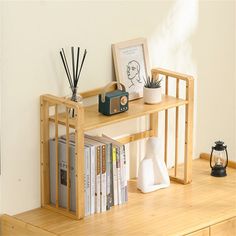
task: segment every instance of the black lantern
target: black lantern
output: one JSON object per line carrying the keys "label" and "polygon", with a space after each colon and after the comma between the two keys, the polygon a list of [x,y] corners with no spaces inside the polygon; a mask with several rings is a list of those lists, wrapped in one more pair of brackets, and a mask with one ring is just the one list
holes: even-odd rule
{"label": "black lantern", "polygon": [[227,146],[221,141],[217,141],[216,143],[215,141],[215,146],[212,147],[212,149],[210,159],[210,165],[212,169],[211,174],[212,176],[219,177],[223,177],[227,175],[226,172],[226,168],[228,163],[228,159]]}

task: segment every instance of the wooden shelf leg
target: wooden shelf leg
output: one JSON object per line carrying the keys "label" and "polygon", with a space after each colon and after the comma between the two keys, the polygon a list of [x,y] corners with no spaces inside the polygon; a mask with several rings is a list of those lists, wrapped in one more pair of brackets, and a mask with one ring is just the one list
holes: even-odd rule
{"label": "wooden shelf leg", "polygon": [[150,130],[152,130],[153,134],[153,136],[157,137],[158,135],[158,114],[157,112],[155,113],[150,114]]}
{"label": "wooden shelf leg", "polygon": [[55,180],[56,184],[55,188],[56,190],[56,207],[59,207],[59,164],[58,147],[58,105],[55,105],[55,159],[56,167],[55,165],[56,171],[56,182]]}
{"label": "wooden shelf leg", "polygon": [[166,165],[167,165],[168,149],[168,110],[166,110],[165,113],[165,137],[164,152],[164,160]]}
{"label": "wooden shelf leg", "polygon": [[41,205],[44,206],[50,203],[50,197],[49,199],[50,194],[50,190],[49,177],[50,179],[49,170],[49,118],[49,105],[47,101],[44,101],[43,97],[41,95],[40,102],[40,149],[41,169]]}
{"label": "wooden shelf leg", "polygon": [[67,211],[70,211],[70,154],[69,149],[70,151],[69,146],[70,141],[69,126],[69,108],[66,107],[66,155],[67,171]]}
{"label": "wooden shelf leg", "polygon": [[185,184],[190,183],[192,180],[192,159],[193,149],[192,151],[193,143],[192,139],[193,137],[193,109],[194,89],[194,85],[193,80],[189,80],[186,84],[187,89],[186,90],[186,99],[188,100],[188,104],[186,105],[185,116],[185,153],[184,176],[184,180]]}
{"label": "wooden shelf leg", "polygon": [[76,122],[75,131],[75,163],[76,183],[76,215],[78,219],[80,219],[84,217],[84,132],[83,128],[84,118],[84,114],[83,108],[77,107],[75,110],[75,118]]}
{"label": "wooden shelf leg", "polygon": [[[165,110],[165,142],[164,146],[165,144],[164,149],[164,160],[166,165],[167,165],[168,149],[168,110]],[[165,79],[165,94],[168,95],[168,77],[166,74]]]}
{"label": "wooden shelf leg", "polygon": [[[177,175],[178,159],[178,140],[179,124],[179,107],[176,107],[175,122],[175,159],[174,174],[175,178]],[[179,98],[179,79],[176,79],[176,97]]]}

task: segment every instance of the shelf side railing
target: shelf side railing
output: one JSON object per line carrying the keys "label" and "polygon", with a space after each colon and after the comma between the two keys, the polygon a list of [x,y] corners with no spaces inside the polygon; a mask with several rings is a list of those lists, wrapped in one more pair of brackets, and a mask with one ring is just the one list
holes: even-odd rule
{"label": "shelf side railing", "polygon": [[[193,113],[194,91],[194,80],[192,76],[159,68],[154,68],[156,69],[152,69],[152,76],[155,78],[161,76],[161,75],[165,77],[165,94],[169,96],[169,79],[176,79],[176,87],[175,94],[176,98],[180,98],[180,81],[185,81],[186,86],[185,90],[186,94],[186,98],[187,103],[185,105],[185,120],[184,155],[184,173],[183,177],[179,177],[177,172],[179,155],[179,116],[180,118],[179,105],[175,109],[175,142],[174,153],[175,151],[174,159],[175,157],[174,164],[174,174],[169,176],[173,180],[185,184],[191,183],[192,179],[192,171],[193,139]],[[168,153],[168,142],[169,138],[168,137],[169,130],[168,123],[169,117],[168,108],[165,111],[165,131],[164,157],[165,163],[167,163]]]}
{"label": "shelf side railing", "polygon": [[[41,160],[41,206],[55,211],[75,219],[80,219],[84,217],[84,191],[83,193],[84,185],[84,144],[83,140],[84,136],[83,125],[84,114],[83,107],[79,104],[69,100],[69,99],[57,97],[52,95],[42,95],[40,98],[40,138]],[[59,187],[61,179],[60,173],[59,146],[59,137],[60,125],[58,121],[59,112],[59,108],[65,112],[65,147],[66,175],[63,176],[67,180],[63,183],[66,184],[66,206],[61,206],[59,201],[61,192],[60,193]],[[73,131],[75,134],[75,158],[74,162],[75,164],[74,168],[75,172],[75,210],[72,210],[71,193],[71,163],[70,144],[71,140],[70,133],[71,133],[70,120],[71,109],[74,109],[74,119],[77,121]],[[54,115],[54,129],[53,136],[55,144],[54,161],[54,165],[55,173],[50,173],[50,155],[49,143],[50,137],[50,130],[49,117]],[[50,184],[50,175],[54,174],[53,179],[55,180],[52,186],[55,191],[53,191],[55,202],[51,202],[52,189],[50,189],[51,182]],[[53,114],[48,115],[53,112]]]}

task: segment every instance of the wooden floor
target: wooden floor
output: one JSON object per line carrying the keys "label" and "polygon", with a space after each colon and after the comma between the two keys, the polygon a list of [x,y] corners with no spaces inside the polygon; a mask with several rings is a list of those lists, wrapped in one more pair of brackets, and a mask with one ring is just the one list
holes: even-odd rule
{"label": "wooden floor", "polygon": [[78,221],[73,220],[45,209],[36,209],[31,211],[16,215],[16,218],[39,228],[46,230],[48,234],[44,235],[61,235],[65,236],[76,235],[154,235],[182,235],[187,234],[236,216],[236,170],[228,168],[228,176],[223,178],[218,178],[210,176],[209,172],[210,170],[208,162],[203,160],[195,160],[193,163],[193,182],[188,185],[184,185],[172,183],[171,187],[148,194],[143,194],[136,190],[136,181],[130,181],[129,190],[129,199],[126,205],[114,207],[108,212],[87,217],[85,219]]}

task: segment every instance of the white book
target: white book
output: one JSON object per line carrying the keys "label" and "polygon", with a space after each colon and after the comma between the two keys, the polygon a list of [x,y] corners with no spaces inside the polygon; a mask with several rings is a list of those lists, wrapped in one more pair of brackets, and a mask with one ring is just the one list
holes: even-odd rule
{"label": "white book", "polygon": [[[59,164],[58,169],[59,173],[58,174],[58,181],[59,187],[58,185],[59,195],[59,206],[65,208],[67,207],[67,184],[70,184],[70,210],[74,211],[76,210],[75,195],[75,157],[74,159],[75,153],[75,148],[74,143],[70,141],[69,145],[70,165],[70,176],[68,181],[67,178],[67,166],[68,168],[66,157],[66,142],[64,139],[60,138],[58,140],[58,160]],[[50,139],[49,141],[50,159],[50,174],[51,172],[50,179],[50,197],[51,203],[56,204],[56,171],[55,148],[55,139]]]}
{"label": "white book", "polygon": [[111,172],[112,172],[111,166],[112,162],[111,160],[112,156],[112,145],[110,142],[106,144],[106,210],[109,210],[111,208],[112,204],[112,197],[111,186],[113,185]]}
{"label": "white book", "polygon": [[101,143],[102,147],[105,145],[105,159],[102,159],[102,163],[103,161],[106,166],[105,171],[106,172],[101,174],[103,178],[104,174],[106,175],[106,181],[104,181],[101,183],[106,185],[106,191],[102,191],[102,195],[106,193],[106,210],[108,210],[111,208],[113,201],[113,193],[112,191],[113,187],[112,164],[112,140],[109,138],[98,136],[91,136],[86,134],[85,137],[95,140]]}
{"label": "white book", "polygon": [[120,146],[120,153],[121,169],[121,191],[122,199],[122,203],[125,203],[127,200],[128,199],[127,194],[127,184],[126,167],[126,160],[125,151],[125,147],[123,144],[121,148]]}
{"label": "white book", "polygon": [[[96,213],[100,213],[101,211],[101,174],[101,160],[100,162],[101,156],[101,146],[100,148],[101,143],[91,139],[85,137],[85,143],[91,145],[89,146],[94,146],[95,155],[94,158],[94,166],[95,184],[95,191],[94,189],[95,195],[95,211]],[[93,191],[92,189],[91,191]],[[92,184],[92,181],[91,182]]]}
{"label": "white book", "polygon": [[95,212],[95,154],[95,146],[88,144],[85,140],[85,144],[90,150],[90,214],[94,214]]}
{"label": "white book", "polygon": [[105,212],[107,207],[107,188],[106,171],[106,155],[107,151],[106,150],[106,145],[108,144],[103,144],[105,143],[101,141],[102,139],[102,137],[96,136],[92,136],[85,134],[85,137],[96,141],[100,143],[101,145],[100,159],[101,173],[101,183],[100,188],[101,212]]}
{"label": "white book", "polygon": [[113,197],[114,205],[117,205],[118,203],[118,189],[117,174],[117,173],[116,157],[117,157],[116,151],[116,147],[113,146],[112,149],[112,159],[113,175]]}
{"label": "white book", "polygon": [[123,151],[123,147],[124,146],[120,147],[120,165],[121,181],[121,203],[122,205],[125,201],[125,180],[124,167],[125,169],[124,164],[124,156]]}
{"label": "white book", "polygon": [[100,148],[102,147],[98,146],[96,148],[97,153],[96,158],[96,177],[95,194],[95,201],[96,213],[100,213],[101,211],[101,194],[100,196],[101,188],[100,190],[101,186],[101,163],[100,159],[101,157],[100,151],[101,152]]}
{"label": "white book", "polygon": [[90,214],[90,149],[87,147],[85,147],[84,151],[85,163],[84,161],[85,169],[85,182],[84,186],[85,200],[85,216],[91,215]]}
{"label": "white book", "polygon": [[96,156],[95,152],[96,150],[95,146],[91,146],[90,148],[91,152],[91,163],[90,167],[91,167],[90,173],[91,181],[91,198],[90,196],[91,200],[91,214],[94,214],[95,212],[95,154]]}
{"label": "white book", "polygon": [[117,155],[116,156],[117,175],[117,185],[118,199],[118,203],[119,205],[122,204],[121,188],[121,169],[120,162],[121,164],[120,159],[120,147],[117,147],[116,150]]}
{"label": "white book", "polygon": [[[124,174],[123,172],[125,167],[124,166],[124,157],[120,155],[120,151],[122,154],[123,148],[122,150],[123,145],[117,141],[103,134],[103,138],[104,137],[110,140],[111,140],[113,147],[117,148],[116,149],[116,169],[114,172],[115,175],[113,175],[114,182],[112,183],[115,185],[114,188],[114,192],[118,192],[117,193],[113,195],[116,195],[117,201],[118,204],[122,204],[122,195],[124,200]],[[123,158],[122,160],[120,159]],[[123,190],[122,188],[123,185]],[[116,186],[116,190],[115,188]],[[123,195],[122,193],[123,191]]]}
{"label": "white book", "polygon": [[125,183],[125,202],[129,201],[128,200],[128,176],[127,171],[128,165],[127,158],[128,160],[127,155],[127,145],[123,145],[124,155],[124,167]]}
{"label": "white book", "polygon": [[100,159],[101,167],[101,212],[105,212],[106,210],[107,201],[106,198],[107,200],[106,193],[106,145],[104,144],[103,143],[100,157],[101,161]]}

